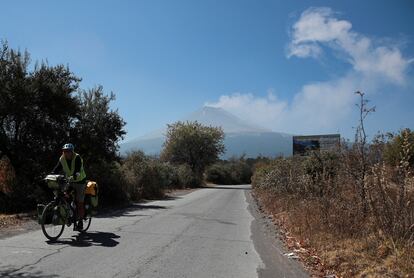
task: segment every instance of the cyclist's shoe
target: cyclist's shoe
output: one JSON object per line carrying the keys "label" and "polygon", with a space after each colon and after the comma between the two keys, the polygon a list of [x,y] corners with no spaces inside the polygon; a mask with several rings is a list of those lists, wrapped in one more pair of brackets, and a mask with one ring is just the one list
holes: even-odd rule
{"label": "cyclist's shoe", "polygon": [[83,229],[83,221],[81,220],[79,220],[77,224],[77,229],[78,231],[82,231]]}
{"label": "cyclist's shoe", "polygon": [[67,217],[66,220],[65,224],[66,224],[67,227],[70,227],[72,225],[72,221],[73,222],[71,217]]}

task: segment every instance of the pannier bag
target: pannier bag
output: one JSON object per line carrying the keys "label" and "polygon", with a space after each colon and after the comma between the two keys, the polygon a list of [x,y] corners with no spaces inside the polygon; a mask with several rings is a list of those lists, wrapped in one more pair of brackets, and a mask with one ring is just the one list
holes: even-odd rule
{"label": "pannier bag", "polygon": [[52,224],[55,225],[60,225],[65,224],[67,216],[66,210],[63,205],[59,205],[61,206],[55,206],[53,210]]}
{"label": "pannier bag", "polygon": [[[49,209],[49,210],[45,212],[46,216],[44,220],[46,222],[43,224],[46,224],[61,225],[65,223],[66,219],[67,213],[64,207],[62,206],[56,206],[52,209]],[[42,224],[42,215],[46,205],[42,204],[38,204],[37,206],[38,222],[40,224]]]}
{"label": "pannier bag", "polygon": [[98,186],[96,182],[92,181],[88,181],[85,191],[85,195],[96,196],[98,195]]}
{"label": "pannier bag", "polygon": [[48,187],[55,190],[59,188],[59,179],[63,176],[59,175],[47,175],[45,179],[47,183]]}
{"label": "pannier bag", "polygon": [[98,203],[98,185],[97,183],[93,181],[89,181],[87,184],[85,191],[85,203],[88,207],[87,208],[87,214],[94,215],[97,213]]}
{"label": "pannier bag", "polygon": [[[38,204],[37,206],[38,222],[40,224],[42,224],[42,217],[43,211],[46,206],[43,204]],[[52,222],[52,217],[53,217],[52,213],[48,213],[46,216],[45,220],[45,224],[51,224]]]}

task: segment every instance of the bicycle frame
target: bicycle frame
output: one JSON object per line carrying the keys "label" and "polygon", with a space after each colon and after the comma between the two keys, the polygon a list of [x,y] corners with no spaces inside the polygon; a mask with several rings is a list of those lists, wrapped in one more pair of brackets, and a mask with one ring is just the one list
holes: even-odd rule
{"label": "bicycle frame", "polygon": [[[86,216],[78,221],[78,217],[74,194],[75,190],[71,185],[63,176],[57,175],[49,175],[44,179],[48,182],[48,186],[53,190],[54,198],[44,208],[39,222],[41,225],[44,235],[50,240],[56,241],[62,234],[65,225],[69,226],[73,224],[73,231],[85,232],[89,229],[91,221],[91,216]],[[46,220],[51,209],[55,210],[51,220]],[[59,227],[56,229],[53,227]]]}

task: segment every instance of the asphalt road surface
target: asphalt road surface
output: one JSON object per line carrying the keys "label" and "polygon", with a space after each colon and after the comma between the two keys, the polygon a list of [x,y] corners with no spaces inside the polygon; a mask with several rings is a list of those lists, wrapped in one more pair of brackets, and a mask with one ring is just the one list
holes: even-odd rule
{"label": "asphalt road surface", "polygon": [[222,186],[197,190],[186,195],[166,200],[137,204],[125,210],[103,215],[93,219],[90,230],[83,236],[67,227],[60,240],[54,243],[48,242],[40,230],[31,231],[10,237],[0,239],[0,277],[172,277],[221,277],[226,278],[235,277],[239,278],[268,277],[308,277],[298,262],[283,255],[285,251],[259,213],[250,195],[250,186]]}

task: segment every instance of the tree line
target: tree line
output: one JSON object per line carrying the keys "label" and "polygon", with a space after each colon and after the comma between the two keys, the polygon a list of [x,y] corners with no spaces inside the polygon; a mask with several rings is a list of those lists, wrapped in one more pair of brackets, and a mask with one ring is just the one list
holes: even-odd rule
{"label": "tree line", "polygon": [[102,86],[86,89],[81,88],[81,78],[75,75],[66,65],[51,65],[43,61],[32,65],[29,52],[11,49],[7,42],[2,42],[0,48],[0,212],[13,212],[33,209],[38,202],[44,202],[52,197],[50,191],[42,180],[56,164],[61,152],[61,146],[67,142],[73,143],[77,152],[83,157],[87,174],[89,179],[98,181],[100,188],[100,203],[105,206],[122,204],[143,198],[161,197],[165,188],[199,186],[203,181],[206,168],[218,160],[225,150],[223,142],[224,134],[221,128],[204,126],[196,122],[178,122],[168,126],[166,141],[160,157],[151,157],[138,150],[121,157],[118,151],[120,142],[126,134],[124,121],[117,110],[111,109],[110,105],[115,99],[115,94],[111,92],[107,93]]}

